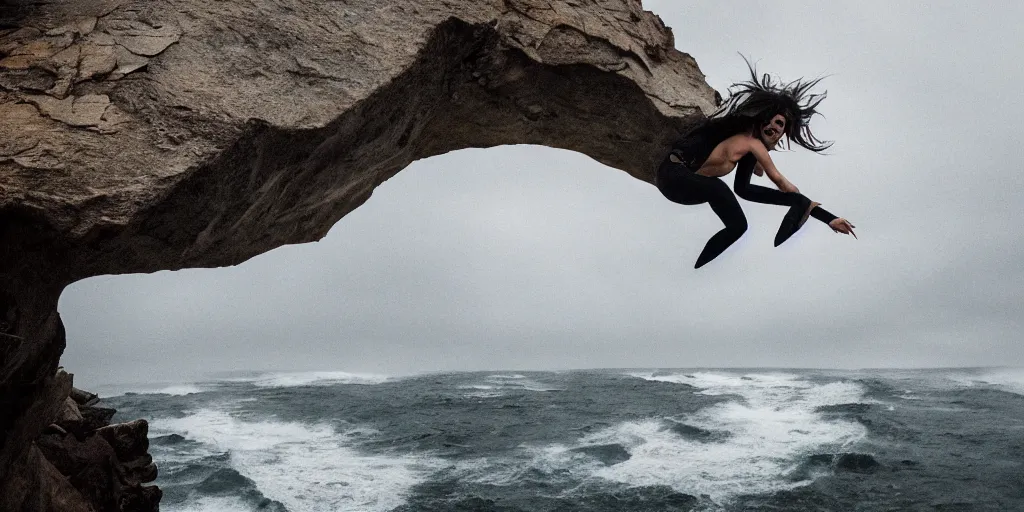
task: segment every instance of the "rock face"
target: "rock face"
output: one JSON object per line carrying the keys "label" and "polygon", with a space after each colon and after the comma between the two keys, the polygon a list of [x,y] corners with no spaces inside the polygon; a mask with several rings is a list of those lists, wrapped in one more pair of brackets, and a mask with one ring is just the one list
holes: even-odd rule
{"label": "rock face", "polygon": [[59,369],[55,380],[65,383],[70,393],[63,401],[55,422],[47,426],[28,448],[27,458],[14,464],[8,474],[4,494],[0,495],[0,510],[45,510],[82,512],[123,510],[156,512],[162,493],[157,487],[141,485],[156,479],[157,468],[148,452],[148,426],[144,420],[112,425],[109,420],[115,411],[95,406],[95,397],[70,387],[71,376]]}
{"label": "rock face", "polygon": [[64,496],[66,507],[73,504],[85,510],[117,510],[156,511],[162,493],[157,487],[141,485],[156,479],[157,468],[148,452],[148,424],[143,420],[111,425],[110,419],[116,411],[87,404],[90,400],[81,403],[82,392],[73,388],[57,421],[46,428],[35,444],[48,463],[68,481],[77,493],[66,492]]}
{"label": "rock face", "polygon": [[233,265],[278,246],[319,240],[342,217],[367,200],[375,187],[415,160],[463,148],[527,143],[570,149],[649,181],[670,142],[715,107],[716,97],[691,57],[675,50],[671,31],[635,0],[358,0],[336,1],[282,0],[0,0],[0,509],[75,510],[58,501],[26,503],[28,496],[53,495],[9,490],[11,482],[66,490],[68,483],[41,454],[35,441],[59,417],[82,429],[96,423],[96,412],[75,417],[66,406],[71,381],[56,371],[66,338],[56,307],[64,286],[94,275]]}

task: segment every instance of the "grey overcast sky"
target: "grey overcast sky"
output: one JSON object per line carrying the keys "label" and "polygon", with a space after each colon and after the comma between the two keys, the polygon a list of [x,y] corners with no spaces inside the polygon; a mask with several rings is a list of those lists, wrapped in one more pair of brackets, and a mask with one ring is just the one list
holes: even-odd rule
{"label": "grey overcast sky", "polygon": [[820,2],[770,1],[687,2],[665,0],[643,2],[674,30],[677,48],[694,56],[712,86],[725,93],[729,84],[747,76],[739,51],[782,79],[828,75],[819,88],[829,90],[814,131],[837,142],[827,157],[796,149],[775,155],[777,165],[804,193],[855,223],[860,240],[835,234],[815,220],[780,248],[771,247],[782,208],[741,202],[752,227],[739,242],[699,272],[691,268],[704,243],[722,226],[708,207],[670,203],[654,187],[576,153],[531,145],[465,150],[417,162],[378,188],[366,204],[341,220],[321,242],[280,248],[235,267],[93,278],[69,286],[59,303],[69,342],[62,361],[80,386],[143,381],[184,382],[211,372],[330,370],[398,375],[425,371],[621,367],[814,367],[831,368],[1023,365],[1024,251],[1020,228],[1024,186],[1020,136],[1024,114],[1024,45],[1020,44],[1024,2]]}

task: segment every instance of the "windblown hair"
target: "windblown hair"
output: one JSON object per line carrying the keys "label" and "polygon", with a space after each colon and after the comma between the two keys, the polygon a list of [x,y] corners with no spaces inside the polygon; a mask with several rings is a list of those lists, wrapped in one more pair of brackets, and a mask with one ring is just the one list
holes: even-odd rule
{"label": "windblown hair", "polygon": [[781,113],[786,119],[785,133],[788,147],[790,142],[815,152],[821,152],[833,145],[831,141],[821,141],[814,136],[809,125],[811,118],[816,114],[821,114],[815,110],[828,93],[808,94],[809,90],[820,82],[822,78],[806,81],[800,79],[787,83],[778,82],[766,73],[759,78],[755,68],[746,57],[743,57],[748,66],[751,78],[747,81],[734,83],[729,90],[730,95],[709,120],[709,124],[725,129],[758,131],[776,115]]}

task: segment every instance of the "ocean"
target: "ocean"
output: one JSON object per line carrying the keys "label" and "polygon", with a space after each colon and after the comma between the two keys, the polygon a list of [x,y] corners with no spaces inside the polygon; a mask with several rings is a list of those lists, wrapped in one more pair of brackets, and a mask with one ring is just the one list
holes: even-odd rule
{"label": "ocean", "polygon": [[628,369],[551,372],[495,372],[437,373],[398,377],[331,372],[256,374],[155,388],[140,387],[100,390],[102,405],[118,409],[115,422],[145,417],[150,423],[150,451],[158,465],[163,511],[271,512],[566,511],[1024,511],[1024,368],[924,370]]}

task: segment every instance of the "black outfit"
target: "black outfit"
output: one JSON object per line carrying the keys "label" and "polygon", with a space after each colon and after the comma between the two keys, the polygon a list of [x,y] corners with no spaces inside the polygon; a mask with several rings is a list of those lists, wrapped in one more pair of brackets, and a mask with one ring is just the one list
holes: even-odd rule
{"label": "black outfit", "polygon": [[[680,204],[693,205],[707,202],[726,226],[709,240],[697,260],[694,268],[699,268],[716,257],[742,236],[748,226],[745,216],[737,200],[726,184],[720,179],[696,174],[718,143],[729,136],[711,127],[706,126],[696,130],[673,146],[672,150],[659,167],[656,176],[656,185],[666,198]],[[756,160],[755,154],[749,153],[738,161],[734,186],[737,195],[752,202],[790,206],[775,237],[775,246],[780,245],[800,228],[800,221],[811,201],[800,193],[789,193],[756,185],[750,183]],[[826,224],[837,217],[817,206],[810,214]]]}

